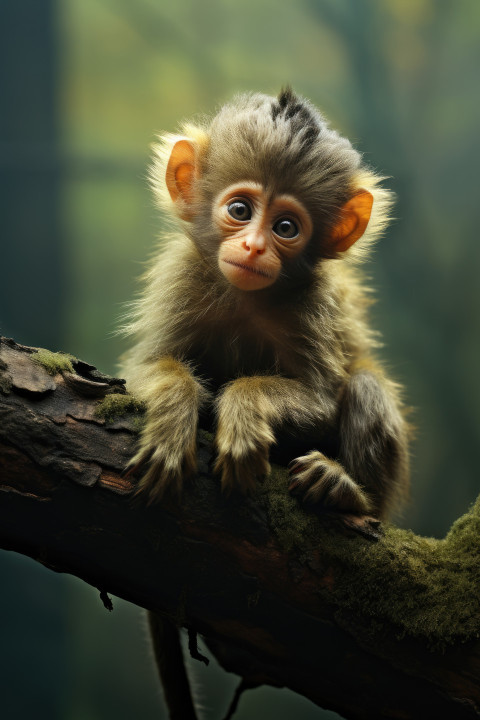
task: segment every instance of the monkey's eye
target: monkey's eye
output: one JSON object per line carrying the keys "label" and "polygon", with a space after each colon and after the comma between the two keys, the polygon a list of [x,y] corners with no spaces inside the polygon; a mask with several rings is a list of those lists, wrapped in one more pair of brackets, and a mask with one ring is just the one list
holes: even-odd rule
{"label": "monkey's eye", "polygon": [[290,239],[294,238],[299,234],[299,230],[295,222],[287,218],[283,218],[278,220],[273,227],[274,232],[278,237],[286,239]]}
{"label": "monkey's eye", "polygon": [[250,206],[247,202],[238,200],[233,202],[232,202],[227,206],[227,210],[230,215],[236,220],[241,221],[247,221],[251,219],[252,215],[252,211]]}

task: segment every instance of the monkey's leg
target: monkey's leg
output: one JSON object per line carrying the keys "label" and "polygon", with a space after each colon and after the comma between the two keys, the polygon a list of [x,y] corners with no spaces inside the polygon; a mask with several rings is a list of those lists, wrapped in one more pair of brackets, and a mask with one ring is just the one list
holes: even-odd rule
{"label": "monkey's leg", "polygon": [[239,378],[228,384],[219,397],[217,405],[218,419],[216,442],[218,454],[215,471],[221,474],[222,489],[230,491],[235,487],[246,493],[252,490],[258,477],[265,476],[270,472],[269,457],[269,448],[275,440],[273,428],[288,419],[302,425],[308,425],[314,422],[314,418],[321,417],[331,411],[326,400],[323,406],[321,398],[317,397],[299,381],[278,376],[254,376]]}
{"label": "monkey's leg", "polygon": [[197,720],[184,661],[178,629],[171,621],[154,612],[148,612],[148,618],[156,664],[161,680],[170,720]]}
{"label": "monkey's leg", "polygon": [[132,460],[132,464],[148,462],[149,466],[139,485],[139,491],[148,493],[150,500],[159,500],[168,486],[180,491],[183,477],[190,475],[196,470],[196,439],[199,408],[208,397],[208,393],[193,375],[187,365],[170,357],[165,357],[151,363],[142,369],[142,379],[140,387],[134,389],[147,405],[145,426],[141,434],[139,449]]}
{"label": "monkey's leg", "polygon": [[316,450],[293,461],[290,471],[293,477],[290,489],[296,494],[302,495],[307,502],[320,503],[340,510],[361,514],[370,512],[380,517],[384,517],[394,502],[401,494],[405,494],[408,486],[408,458],[406,425],[402,417],[394,385],[370,371],[362,371],[352,375],[342,398],[339,423],[340,447],[338,462],[331,460]]}

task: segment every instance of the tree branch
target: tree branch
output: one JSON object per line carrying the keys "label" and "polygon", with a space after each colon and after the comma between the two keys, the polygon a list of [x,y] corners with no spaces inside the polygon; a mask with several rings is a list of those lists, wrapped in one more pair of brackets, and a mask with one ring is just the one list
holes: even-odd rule
{"label": "tree branch", "polygon": [[125,391],[123,381],[106,377],[85,362],[0,340],[0,547],[26,554],[56,571],[74,574],[100,590],[105,601],[108,592],[146,608],[165,612],[178,624],[200,633],[223,667],[244,677],[244,688],[265,684],[287,687],[348,718],[479,718],[480,712],[480,560],[479,555],[480,503],[455,524],[445,540],[430,540],[390,526],[382,532],[372,518],[306,513],[287,492],[286,470],[277,467],[252,497],[223,497],[209,469],[212,453],[210,437],[202,430],[199,435],[199,474],[186,485],[181,500],[170,496],[159,505],[146,507],[132,495],[135,479],[121,475],[133,453],[142,410]]}

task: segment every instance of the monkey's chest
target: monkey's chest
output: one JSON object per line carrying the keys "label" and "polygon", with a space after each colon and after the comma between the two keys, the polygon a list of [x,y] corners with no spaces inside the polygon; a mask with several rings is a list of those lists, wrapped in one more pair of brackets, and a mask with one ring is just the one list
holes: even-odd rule
{"label": "monkey's chest", "polygon": [[191,359],[196,369],[197,374],[208,380],[214,389],[238,377],[247,376],[284,373],[281,353],[276,345],[245,331],[236,332],[233,327],[231,332],[208,335],[198,342],[191,352]]}

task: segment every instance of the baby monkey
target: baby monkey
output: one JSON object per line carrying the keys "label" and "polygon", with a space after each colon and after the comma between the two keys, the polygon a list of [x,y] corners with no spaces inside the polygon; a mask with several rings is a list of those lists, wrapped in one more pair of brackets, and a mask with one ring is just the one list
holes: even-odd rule
{"label": "baby monkey", "polygon": [[[150,177],[159,205],[175,215],[181,230],[166,236],[155,263],[147,274],[145,291],[135,306],[127,330],[136,341],[123,366],[130,390],[146,403],[146,422],[133,463],[147,466],[138,489],[150,501],[159,500],[168,490],[180,491],[185,478],[196,470],[196,439],[199,414],[212,412],[216,420],[216,470],[226,491],[251,492],[259,478],[269,473],[269,453],[282,433],[289,431],[310,450],[290,462],[290,490],[307,503],[337,511],[385,517],[408,488],[407,428],[395,384],[390,381],[374,359],[375,337],[367,323],[368,292],[361,285],[356,266],[386,225],[391,198],[348,141],[329,128],[323,117],[311,104],[287,89],[276,98],[260,94],[241,95],[203,126],[184,125],[180,136],[165,135],[157,146]],[[197,717],[185,672],[177,629],[166,617],[152,612],[149,616],[155,655],[171,717],[193,720]]]}
{"label": "baby monkey", "polygon": [[282,429],[294,427],[296,435],[314,438],[311,451],[292,460],[290,488],[302,501],[340,511],[385,517],[408,487],[407,430],[396,385],[388,379],[373,357],[377,342],[367,323],[368,292],[362,287],[356,267],[385,226],[392,197],[349,142],[329,127],[322,115],[308,102],[287,89],[274,98],[261,94],[240,95],[203,126],[184,125],[180,136],[165,135],[156,146],[151,181],[159,204],[175,214],[181,231],[168,235],[146,279],[146,289],[136,305],[128,329],[136,343],[124,360],[124,370],[131,391],[146,403],[146,423],[134,462],[148,465],[139,487],[149,500],[158,501],[168,489],[181,490],[185,478],[195,472],[198,413],[214,409],[216,420],[216,472],[225,491],[251,492],[259,478],[269,473],[269,453]]}

